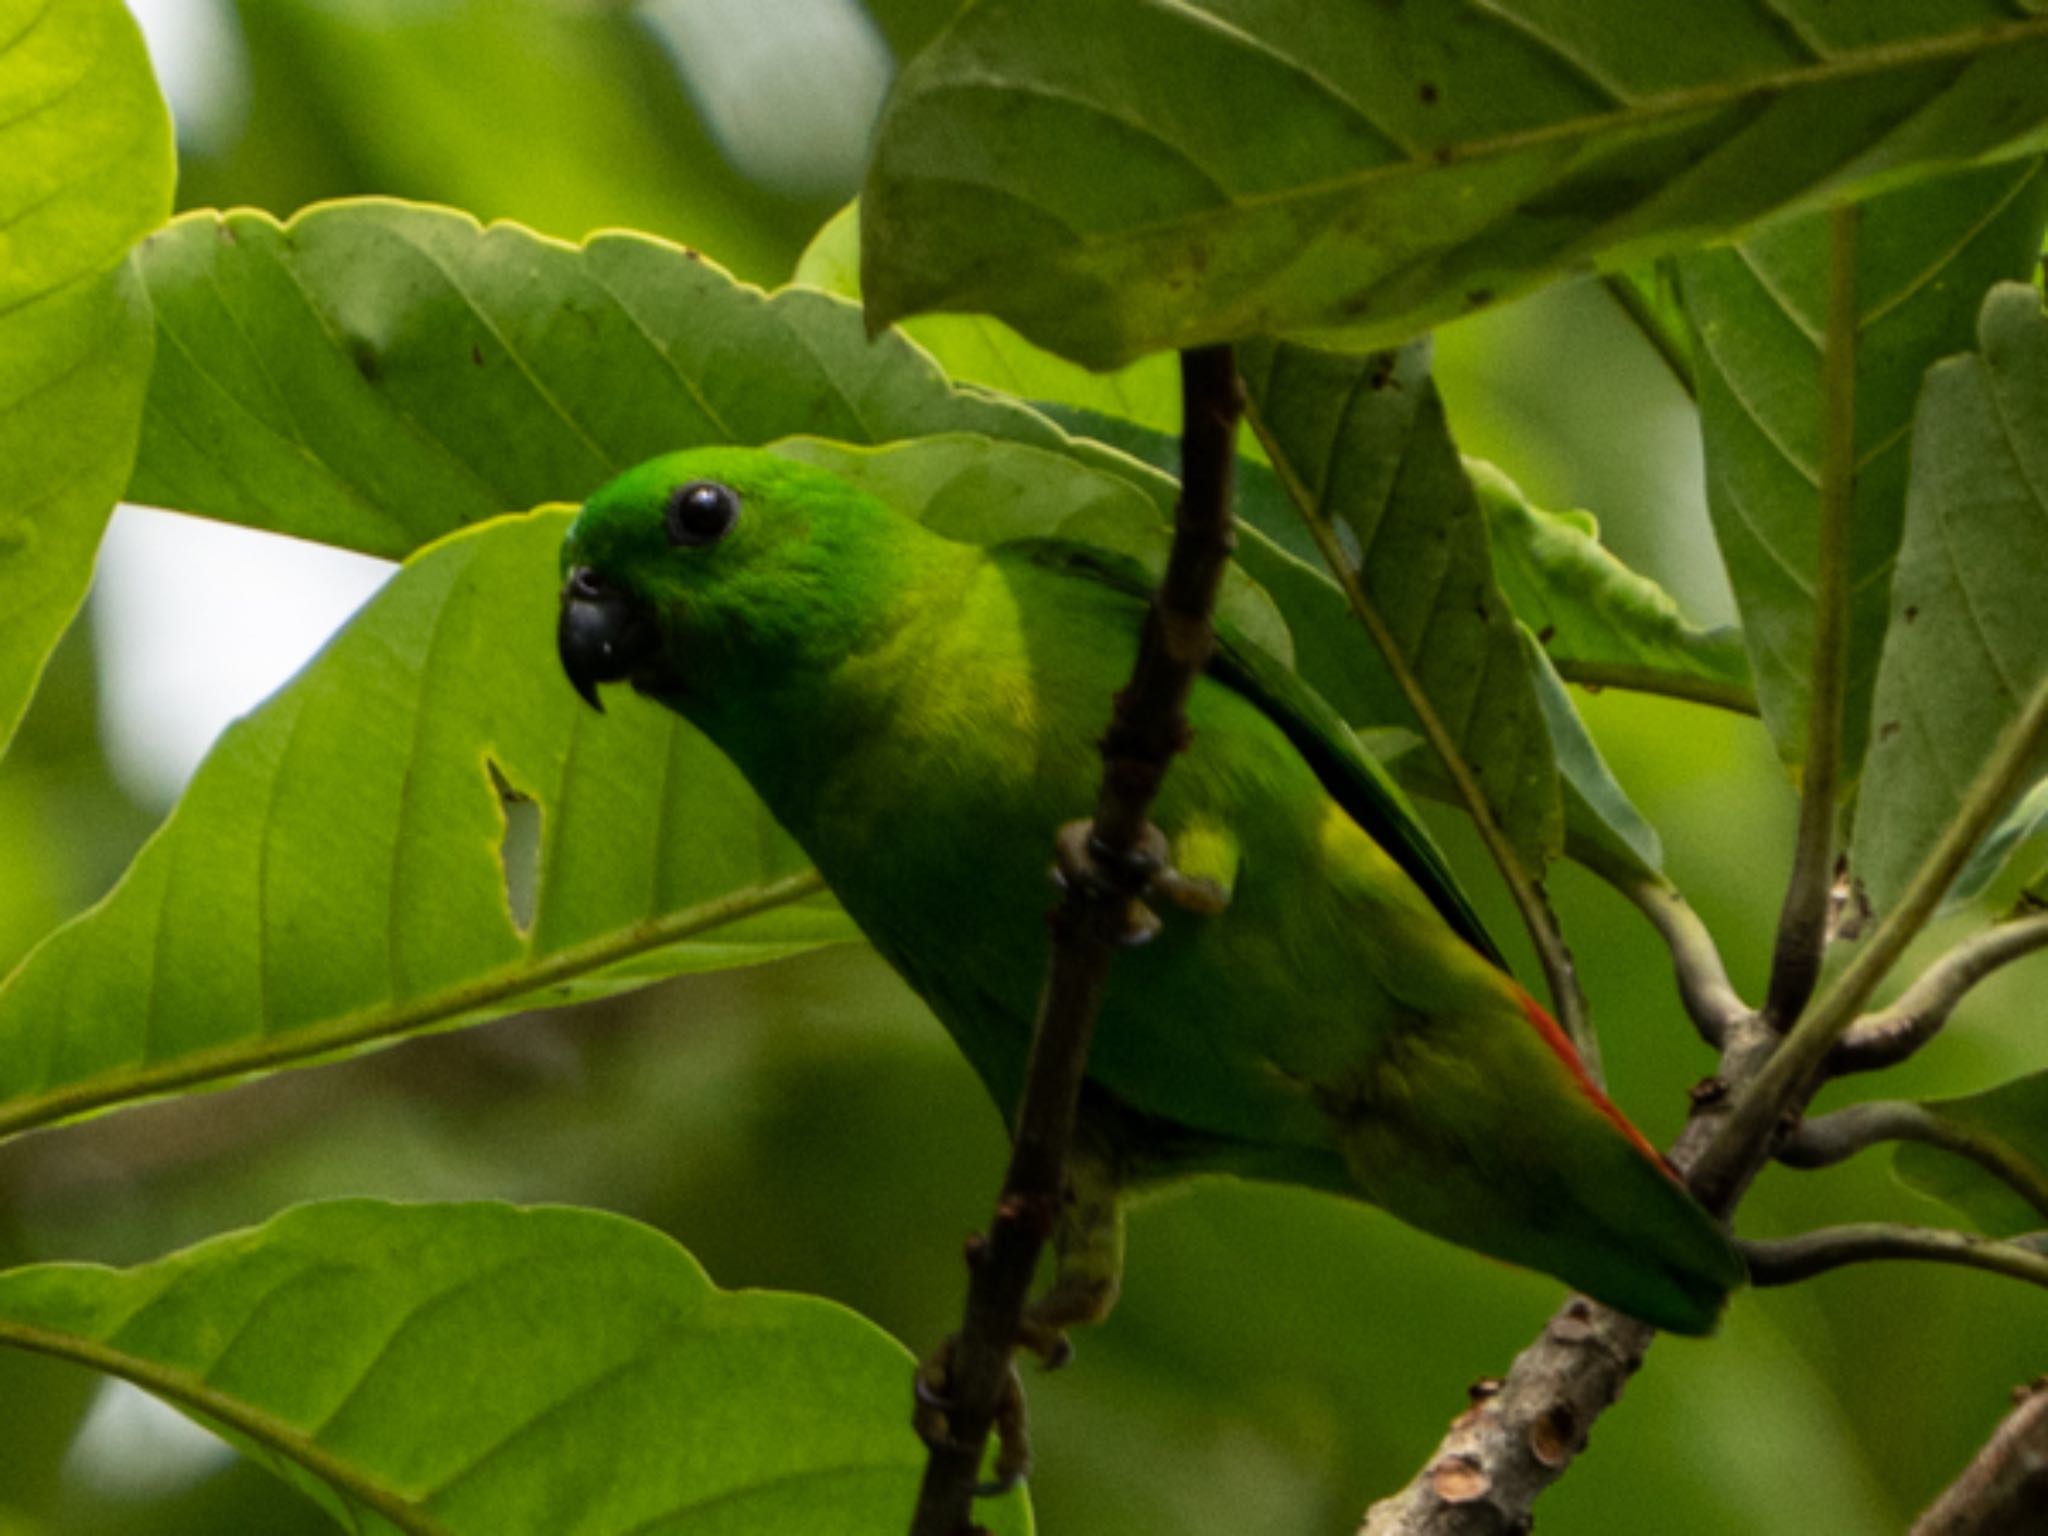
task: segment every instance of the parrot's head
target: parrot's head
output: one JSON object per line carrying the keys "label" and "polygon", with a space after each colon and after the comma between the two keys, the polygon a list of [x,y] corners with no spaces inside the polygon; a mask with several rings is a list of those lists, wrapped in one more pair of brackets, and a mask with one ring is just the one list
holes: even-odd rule
{"label": "parrot's head", "polygon": [[834,474],[760,449],[713,447],[668,454],[626,472],[593,494],[569,528],[561,554],[560,658],[570,681],[587,702],[600,709],[598,684],[621,681],[673,703],[747,686],[803,666],[828,666],[854,648],[887,597],[894,553],[914,524]]}

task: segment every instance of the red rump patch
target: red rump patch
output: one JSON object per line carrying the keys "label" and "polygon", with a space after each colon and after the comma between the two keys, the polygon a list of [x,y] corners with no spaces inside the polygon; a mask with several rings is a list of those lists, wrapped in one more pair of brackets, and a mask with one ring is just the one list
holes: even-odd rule
{"label": "red rump patch", "polygon": [[1589,1100],[1649,1159],[1674,1182],[1682,1182],[1664,1157],[1623,1114],[1590,1077],[1569,1038],[1551,1016],[1529,993],[1516,986],[1516,994],[1526,1016],[1540,1037],[1560,1059]]}

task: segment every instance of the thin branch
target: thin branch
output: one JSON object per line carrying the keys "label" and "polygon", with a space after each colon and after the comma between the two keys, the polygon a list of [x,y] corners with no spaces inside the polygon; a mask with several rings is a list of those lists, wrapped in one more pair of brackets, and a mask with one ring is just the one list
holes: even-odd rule
{"label": "thin branch", "polygon": [[1248,406],[1249,421],[1356,618],[1378,649],[1403,696],[1505,882],[1537,953],[1556,1015],[1589,1071],[1598,1076],[1598,1047],[1575,964],[1538,877],[1523,865],[1484,791],[1381,612],[1368,595],[1317,494],[1305,485],[1253,400]]}
{"label": "thin branch", "polygon": [[1790,1284],[1851,1264],[1884,1260],[1923,1261],[1978,1268],[2048,1287],[2048,1256],[2027,1245],[1948,1230],[1881,1223],[1853,1223],[1816,1230],[1788,1239],[1745,1242],[1739,1245],[1750,1270],[1752,1283],[1762,1288]]}
{"label": "thin branch", "polygon": [[1955,1008],[1975,985],[2007,964],[2048,946],[2048,913],[2035,913],[2005,921],[1960,943],[1934,963],[1889,1007],[1861,1018],[1843,1034],[1826,1059],[1828,1072],[1836,1076],[1885,1068],[1907,1059],[1939,1032]]}
{"label": "thin branch", "polygon": [[1690,398],[1697,399],[1697,393],[1690,350],[1682,339],[1672,333],[1663,316],[1624,274],[1607,274],[1601,279],[1602,285],[1668,368],[1674,379]]}
{"label": "thin branch", "polygon": [[1983,766],[1954,817],[1891,910],[1856,955],[1747,1086],[1723,1130],[1693,1173],[1692,1186],[1711,1209],[1725,1210],[1755,1172],[1785,1115],[1803,1106],[1814,1090],[1830,1052],[1913,938],[1920,932],[1982,837],[2026,781],[2048,730],[2048,678],[2043,678]]}
{"label": "thin branch", "polygon": [[1754,1012],[1735,990],[1710,931],[1669,878],[1626,866],[1590,840],[1572,836],[1567,841],[1567,855],[1613,887],[1644,914],[1670,950],[1681,1001],[1702,1039],[1719,1050],[1726,1046],[1736,1025]]}
{"label": "thin branch", "polygon": [[1855,485],[1855,388],[1857,361],[1856,249],[1860,210],[1853,204],[1831,209],[1828,309],[1821,363],[1823,414],[1814,638],[1799,818],[1793,867],[1782,906],[1764,1015],[1779,1030],[1791,1028],[1811,998],[1819,978],[1827,939],[1846,695],[1850,592],[1850,545]]}
{"label": "thin branch", "polygon": [[1053,940],[1008,1170],[987,1240],[973,1247],[965,1321],[947,1362],[946,1440],[931,1444],[911,1536],[965,1536],[974,1530],[971,1508],[987,1440],[1010,1379],[1012,1355],[1036,1263],[1059,1210],[1088,1049],[1108,965],[1130,927],[1132,903],[1156,868],[1148,810],[1171,761],[1188,739],[1184,703],[1213,647],[1210,617],[1234,543],[1232,499],[1236,433],[1242,399],[1230,348],[1212,347],[1182,353],[1183,484],[1169,564],[1149,613],[1130,683],[1118,696],[1103,744],[1104,776],[1083,850],[1062,836],[1063,861],[1070,870],[1066,894],[1052,918]]}
{"label": "thin branch", "polygon": [[1916,1522],[1909,1536],[2021,1536],[2048,1529],[2048,1382],[2039,1382],[2015,1392],[2016,1407],[1960,1477]]}
{"label": "thin branch", "polygon": [[1804,1170],[1831,1166],[1873,1146],[1887,1142],[1910,1141],[1938,1147],[1968,1159],[2026,1199],[2044,1218],[2048,1218],[2048,1176],[2004,1141],[1976,1127],[1938,1115],[1922,1104],[1906,1101],[1877,1101],[1854,1105],[1804,1122],[1777,1150],[1778,1161]]}

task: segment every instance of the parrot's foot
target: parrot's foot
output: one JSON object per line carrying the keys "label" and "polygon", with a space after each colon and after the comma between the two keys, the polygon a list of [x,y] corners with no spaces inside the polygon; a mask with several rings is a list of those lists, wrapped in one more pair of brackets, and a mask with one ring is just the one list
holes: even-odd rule
{"label": "parrot's foot", "polygon": [[1054,878],[1064,887],[1078,884],[1086,888],[1140,892],[1129,903],[1125,927],[1118,940],[1128,946],[1142,945],[1156,936],[1164,924],[1146,899],[1165,901],[1182,910],[1205,916],[1219,915],[1229,906],[1229,891],[1214,879],[1184,875],[1172,865],[1169,841],[1157,827],[1148,825],[1140,846],[1128,855],[1112,855],[1094,841],[1092,823],[1084,820],[1067,823],[1057,833]]}
{"label": "parrot's foot", "polygon": [[[976,1485],[976,1496],[991,1497],[1007,1493],[1027,1476],[1031,1462],[1026,1405],[1022,1384],[1013,1364],[1007,1370],[993,1425],[998,1443],[992,1479]],[[913,1427],[927,1447],[948,1448],[959,1445],[952,1434],[951,1417],[956,1408],[949,1394],[952,1359],[959,1337],[951,1334],[918,1369],[914,1379]]]}

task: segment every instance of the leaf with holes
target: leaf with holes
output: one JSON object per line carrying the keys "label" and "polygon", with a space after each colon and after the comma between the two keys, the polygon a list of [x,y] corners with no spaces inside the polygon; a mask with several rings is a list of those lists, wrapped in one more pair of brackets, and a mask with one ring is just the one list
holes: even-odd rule
{"label": "leaf with holes", "polygon": [[1961,804],[1964,794],[2026,698],[2048,677],[2048,613],[2042,602],[2041,572],[2048,569],[2048,320],[2039,291],[2022,283],[1995,287],[1981,309],[1978,352],[1941,363],[1929,373],[1915,415],[1905,529],[1891,595],[1891,618],[1876,679],[1872,741],[1851,844],[1851,867],[1878,911],[1888,909]]}
{"label": "leaf with holes", "polygon": [[[1825,214],[1780,223],[1734,246],[1691,254],[1679,262],[1685,306],[1691,319],[1713,525],[1742,616],[1765,719],[1789,765],[1804,762],[1815,621],[1823,400],[1821,352],[1827,322],[1830,242]],[[1872,692],[1885,633],[1906,500],[1909,437],[1920,380],[1930,364],[1971,347],[1978,306],[1994,281],[2026,275],[2038,258],[2048,214],[2048,167],[2031,160],[1962,175],[1875,198],[1859,211],[1855,254],[1854,496],[1849,574],[1851,608],[1843,745],[1844,779],[1853,780],[1866,752]]]}
{"label": "leaf with holes", "polygon": [[[130,1270],[47,1264],[0,1274],[0,1342],[77,1362],[134,1382],[199,1420],[312,1497],[346,1528],[437,1536],[631,1536],[663,1530],[770,1536],[806,1529],[895,1536],[913,1500],[924,1455],[903,1408],[912,1360],[904,1348],[854,1313],[817,1297],[719,1290],[689,1254],[656,1231],[601,1212],[488,1204],[405,1206],[347,1200],[311,1206]],[[1005,1536],[1030,1532],[1030,1508],[1021,1494],[979,1505],[976,1513]]]}
{"label": "leaf with holes", "polygon": [[0,0],[0,610],[0,750],[10,740],[50,651],[85,595],[96,547],[130,467],[152,355],[149,307],[124,259],[134,242],[169,214],[173,171],[170,123],[135,23],[116,0]]}
{"label": "leaf with holes", "polygon": [[580,248],[443,209],[368,200],[319,206],[282,225],[261,212],[188,214],[145,244],[139,260],[159,318],[160,348],[130,499],[397,558],[461,526],[551,501],[578,501],[614,474],[661,453],[708,443],[760,444],[800,433],[871,444],[943,432],[973,432],[1055,448],[1068,447],[1060,431],[1022,405],[952,387],[927,356],[898,336],[868,342],[857,306],[804,288],[765,295],[681,248],[634,234],[602,234]]}
{"label": "leaf with holes", "polygon": [[[1945,1136],[1974,1143],[1999,1160],[2026,1170],[2036,1186],[2048,1185],[2048,1073],[2035,1073],[1967,1097],[1927,1102],[1922,1107],[1943,1123]],[[1894,1172],[1910,1189],[1953,1206],[1987,1234],[2004,1238],[2048,1227],[2048,1217],[2013,1186],[1993,1176],[1976,1161],[1939,1146],[1908,1141],[1894,1151]]]}
{"label": "leaf with holes", "polygon": [[[682,971],[742,965],[858,936],[736,771],[679,718],[621,689],[601,719],[576,700],[555,658],[557,554],[567,514],[549,511],[495,520],[447,539],[414,558],[293,683],[223,735],[172,816],[104,903],[51,936],[0,987],[0,1135],[94,1109],[533,1007],[622,989]],[[779,450],[827,465],[955,537],[983,543],[1058,534],[1158,562],[1166,534],[1158,504],[1121,475],[1090,469],[1060,452],[974,437],[937,437],[875,449],[794,439]],[[1283,657],[1287,631],[1263,593],[1241,576],[1229,588],[1227,612]]]}
{"label": "leaf with holes", "polygon": [[1562,848],[1564,824],[1556,764],[1515,615],[1494,576],[1483,516],[1455,449],[1428,368],[1427,345],[1415,344],[1394,353],[1355,357],[1284,344],[1260,343],[1243,349],[1242,366],[1250,415],[1284,489],[1336,560],[1382,653],[1390,652],[1443,728],[1525,866],[1538,873]]}
{"label": "leaf with holes", "polygon": [[[498,521],[437,545],[404,569],[288,687],[223,734],[172,815],[103,903],[53,934],[0,987],[0,1132],[340,1051],[400,1034],[633,984],[649,974],[743,963],[853,936],[845,918],[816,902],[817,881],[723,757],[674,718],[634,697],[600,721],[573,696],[554,656],[556,552],[567,517],[551,512]],[[501,783],[539,808],[535,868],[506,867]],[[511,902],[516,893],[532,914],[522,929]]]}
{"label": "leaf with holes", "polygon": [[1102,368],[1154,351],[1268,334],[1363,347],[1399,342],[1444,319],[1596,263],[1615,268],[1743,230],[1769,213],[1876,188],[1923,171],[2048,148],[2048,15],[1987,0],[1919,0],[1914,5],[1846,6],[1831,0],[1694,0],[1676,28],[1667,9],[1630,0],[1409,0],[1409,4],[1282,5],[1216,0],[976,0],[902,74],[883,117],[864,192],[863,272],[876,323],[930,310],[986,311],[1057,353]]}

